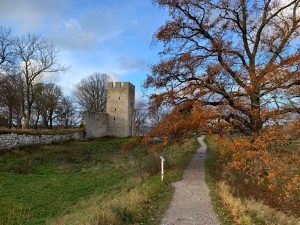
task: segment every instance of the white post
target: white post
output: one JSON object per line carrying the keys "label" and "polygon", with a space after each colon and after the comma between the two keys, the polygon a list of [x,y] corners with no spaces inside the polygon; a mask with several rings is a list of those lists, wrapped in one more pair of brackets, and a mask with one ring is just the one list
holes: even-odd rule
{"label": "white post", "polygon": [[165,160],[163,156],[160,156],[161,162],[161,181],[163,181],[164,175],[164,162]]}

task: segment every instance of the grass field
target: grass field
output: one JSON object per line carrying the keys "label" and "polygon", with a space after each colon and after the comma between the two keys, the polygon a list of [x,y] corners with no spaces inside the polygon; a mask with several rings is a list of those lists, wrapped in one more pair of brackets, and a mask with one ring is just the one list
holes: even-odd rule
{"label": "grass field", "polygon": [[[208,155],[206,161],[206,180],[208,184],[212,201],[216,212],[222,225],[240,224],[247,225],[279,225],[283,224],[288,225],[300,225],[300,218],[294,213],[287,214],[264,203],[264,198],[259,201],[253,199],[255,198],[250,198],[237,193],[234,193],[233,188],[238,188],[230,186],[226,183],[227,181],[221,176],[222,172],[218,161],[219,153],[218,147],[215,143],[213,137],[205,139],[208,145]],[[298,150],[299,142],[296,142],[289,146],[289,151],[294,151]]]}
{"label": "grass field", "polygon": [[[72,225],[81,224],[91,225],[112,224],[158,224],[161,216],[168,205],[172,194],[171,182],[180,178],[184,167],[197,147],[196,140],[188,140],[182,146],[176,145],[157,150],[157,154],[150,154],[143,149],[135,149],[126,153],[120,153],[120,147],[128,141],[128,139],[116,138],[105,138],[86,142],[73,142],[62,144],[29,147],[25,147],[18,150],[0,155],[0,225],[16,224],[25,225],[52,224],[68,224]],[[159,167],[159,154],[164,155],[167,160],[167,169],[165,183],[160,182]]]}

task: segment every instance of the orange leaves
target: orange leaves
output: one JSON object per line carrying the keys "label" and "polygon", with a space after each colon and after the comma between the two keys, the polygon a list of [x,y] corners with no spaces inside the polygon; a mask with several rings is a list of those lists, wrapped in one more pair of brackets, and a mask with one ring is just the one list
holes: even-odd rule
{"label": "orange leaves", "polygon": [[300,195],[300,179],[299,175],[300,171],[299,167],[300,163],[299,145],[295,145],[295,143],[299,143],[300,131],[300,125],[298,120],[292,125],[276,128],[268,128],[263,132],[255,137],[243,137],[239,136],[227,138],[223,137],[217,138],[217,142],[220,149],[219,161],[222,164],[223,174],[228,174],[227,179],[230,179],[238,177],[244,181],[247,181],[247,185],[253,185],[269,191],[283,201],[288,201]]}
{"label": "orange leaves", "polygon": [[167,21],[165,25],[160,28],[160,29],[155,35],[158,41],[159,40],[165,42],[167,42],[175,36],[178,35],[181,30],[182,24],[181,25],[182,21],[180,18],[177,19],[173,21]]}
{"label": "orange leaves", "polygon": [[180,139],[193,133],[193,132],[202,131],[207,122],[207,117],[211,112],[210,110],[206,110],[202,108],[200,104],[196,104],[186,103],[175,108],[169,115],[165,116],[159,125],[151,132],[150,136],[159,136],[163,137],[170,138]]}

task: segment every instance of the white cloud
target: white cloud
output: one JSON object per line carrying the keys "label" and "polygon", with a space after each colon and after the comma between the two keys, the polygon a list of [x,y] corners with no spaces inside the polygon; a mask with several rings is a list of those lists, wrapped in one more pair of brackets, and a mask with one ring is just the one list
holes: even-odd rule
{"label": "white cloud", "polygon": [[0,17],[2,21],[8,18],[17,24],[21,32],[33,31],[37,27],[43,25],[46,19],[58,17],[62,13],[64,9],[70,2],[70,0],[53,0],[49,1],[33,0],[28,1],[22,0],[0,0]]}
{"label": "white cloud", "polygon": [[123,57],[119,59],[120,64],[120,68],[126,70],[146,70],[147,68],[147,61],[143,59],[139,58],[135,58]]}
{"label": "white cloud", "polygon": [[[59,28],[53,27],[54,38],[61,47],[72,49],[83,49],[88,50],[95,46],[95,44],[103,42],[107,40],[115,37],[121,34],[124,30],[124,26],[121,21],[117,14],[111,10],[106,8],[97,9],[93,9],[85,12],[75,18],[70,18],[64,19],[62,23]],[[62,31],[55,33],[56,28]]]}
{"label": "white cloud", "polygon": [[75,8],[74,11],[65,11],[66,9],[71,7],[72,0],[8,0],[0,0],[0,20],[4,21],[5,25],[13,26],[13,30],[17,29],[19,33],[30,32],[35,32],[38,30],[43,30],[44,35],[53,40],[59,45],[64,48],[73,49],[84,49],[89,50],[92,46],[96,44],[117,36],[123,32],[125,26],[118,13],[116,12],[118,9],[111,8],[100,6],[93,8],[88,8],[84,9],[80,8]]}

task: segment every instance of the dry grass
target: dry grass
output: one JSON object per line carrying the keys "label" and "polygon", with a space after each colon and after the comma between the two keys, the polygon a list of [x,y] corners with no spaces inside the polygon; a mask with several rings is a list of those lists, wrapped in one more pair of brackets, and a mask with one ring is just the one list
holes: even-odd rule
{"label": "dry grass", "polygon": [[[134,221],[141,220],[145,214],[144,210],[147,203],[151,202],[151,191],[143,191],[141,186],[139,186],[127,191],[117,194],[114,198],[109,198],[102,195],[94,196],[77,204],[76,209],[72,212],[59,218],[57,218],[53,221],[49,221],[48,225],[115,225],[130,224],[134,224]],[[158,178],[155,185],[160,186]],[[149,184],[152,186],[154,184]]]}
{"label": "dry grass", "polygon": [[249,225],[255,224],[278,225],[300,225],[300,218],[297,218],[274,209],[270,207],[263,204],[263,203],[252,200],[247,199],[243,199],[243,200],[232,195],[230,191],[229,186],[222,182],[218,182],[216,185],[218,195],[220,196],[222,204],[231,212],[234,224],[238,224]]}

